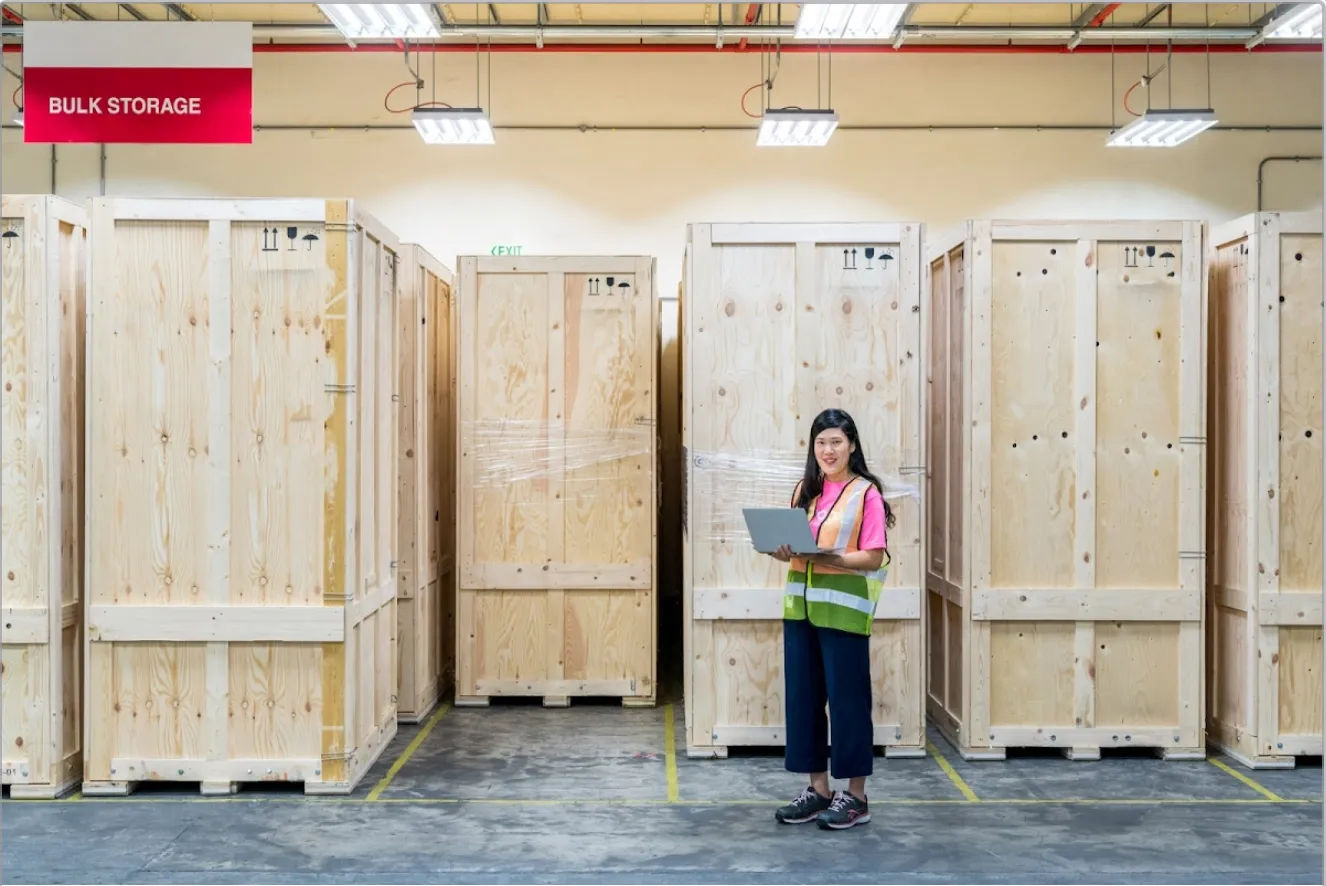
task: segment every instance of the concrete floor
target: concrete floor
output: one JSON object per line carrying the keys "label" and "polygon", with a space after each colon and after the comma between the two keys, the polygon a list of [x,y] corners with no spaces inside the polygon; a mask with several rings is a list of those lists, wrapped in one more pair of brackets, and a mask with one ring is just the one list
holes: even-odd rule
{"label": "concrete floor", "polygon": [[937,735],[929,759],[877,761],[870,824],[841,834],[775,825],[772,808],[803,786],[774,753],[738,754],[725,761],[691,761],[673,751],[684,748],[682,707],[662,705],[651,711],[579,703],[557,711],[526,704],[445,711],[421,727],[404,727],[352,798],[306,798],[297,790],[244,789],[232,798],[202,798],[182,786],[145,789],[127,798],[3,802],[0,865],[5,883],[490,883],[543,882],[628,883],[1322,883],[1322,772],[1319,764],[1290,771],[1248,773],[1230,761],[1166,763],[1145,756],[1109,757],[1097,763],[1072,763],[1055,756],[1021,757],[1002,763],[966,763]]}

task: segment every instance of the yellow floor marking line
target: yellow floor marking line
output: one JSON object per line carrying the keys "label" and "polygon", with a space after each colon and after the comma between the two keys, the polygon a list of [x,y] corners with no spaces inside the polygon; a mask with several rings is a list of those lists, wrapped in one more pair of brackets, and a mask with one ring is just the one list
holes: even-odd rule
{"label": "yellow floor marking line", "polygon": [[450,710],[450,704],[444,702],[392,765],[385,775],[372,790],[367,797],[367,802],[377,802],[384,791],[430,733],[439,720]]}
{"label": "yellow floor marking line", "polygon": [[929,752],[936,760],[941,768],[966,799],[966,802],[982,802],[966,782],[954,769],[945,757],[932,742],[927,742],[927,748]]}
{"label": "yellow floor marking line", "polygon": [[671,703],[665,706],[665,753],[667,788],[667,803],[679,803],[679,786],[677,770],[674,707]]}
{"label": "yellow floor marking line", "polygon": [[[99,805],[129,805],[181,803],[228,804],[305,803],[310,806],[331,805],[359,805],[371,802],[376,805],[480,805],[547,807],[572,806],[611,806],[644,808],[672,806],[689,807],[773,807],[785,802],[777,799],[726,799],[670,801],[660,799],[548,798],[517,799],[509,798],[405,797],[381,798],[371,801],[365,797],[311,797],[296,793],[289,796],[214,797],[190,796],[86,797],[83,802]],[[976,800],[982,806],[1263,806],[1323,805],[1320,799],[1270,799],[1244,798],[1018,798]],[[904,807],[921,806],[972,806],[973,800],[951,798],[940,799],[878,797],[877,805]],[[62,800],[4,800],[2,805],[27,807],[67,802]]]}
{"label": "yellow floor marking line", "polygon": [[1285,799],[1272,792],[1253,779],[1229,766],[1221,761],[1213,758],[1208,758],[1208,762],[1215,767],[1228,774],[1263,796],[1268,800],[1276,802],[1285,802]]}

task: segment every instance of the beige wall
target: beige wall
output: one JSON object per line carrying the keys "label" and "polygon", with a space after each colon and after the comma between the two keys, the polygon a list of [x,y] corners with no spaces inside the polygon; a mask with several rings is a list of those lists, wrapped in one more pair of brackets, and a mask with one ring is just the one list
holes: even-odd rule
{"label": "beige wall", "polygon": [[[494,244],[521,244],[527,253],[609,253],[657,255],[660,295],[676,294],[686,222],[700,221],[899,219],[946,225],[968,216],[1189,217],[1225,219],[1254,209],[1257,164],[1267,154],[1320,154],[1321,133],[1210,133],[1175,151],[1105,149],[1103,132],[839,132],[823,150],[757,150],[752,132],[499,132],[495,148],[427,148],[413,132],[346,131],[261,132],[250,147],[111,146],[108,150],[106,193],[116,195],[350,196],[359,198],[404,239],[420,242],[451,267],[457,254],[487,253]],[[905,54],[840,56],[833,62],[833,104],[847,124],[1098,124],[1110,121],[1110,56]],[[692,54],[588,55],[494,55],[491,110],[498,125],[747,125],[737,100],[760,76],[758,57]],[[408,117],[383,111],[383,93],[409,76],[396,54],[257,55],[254,118],[259,124],[408,123]],[[1236,55],[1212,57],[1214,104],[1225,124],[1319,126],[1323,118],[1320,54]],[[664,486],[659,565],[665,618],[674,617],[679,576],[679,430],[674,369],[663,382]],[[5,131],[2,170],[5,193],[50,190],[50,147],[22,145],[17,131]],[[1266,206],[1279,209],[1316,208],[1323,190],[1319,164],[1268,167]],[[59,148],[56,192],[83,199],[99,192],[99,151],[94,145]],[[788,55],[778,76],[774,104],[815,106],[815,56]],[[438,98],[462,106],[474,97],[474,55],[439,55]],[[1176,105],[1205,105],[1205,58],[1182,54],[1174,60]],[[1117,56],[1116,98],[1146,70],[1141,54]],[[663,305],[665,356],[676,362],[676,304]],[[1169,84],[1161,77],[1157,104],[1164,104]]]}
{"label": "beige wall", "polygon": [[[942,226],[968,216],[1190,216],[1223,219],[1253,209],[1257,163],[1269,154],[1320,154],[1321,133],[1209,133],[1177,150],[1106,149],[1102,132],[839,132],[825,150],[757,150],[752,132],[499,132],[495,148],[428,148],[413,131],[347,131],[260,132],[250,147],[108,147],[107,194],[355,196],[404,238],[420,242],[450,265],[458,253],[487,252],[495,244],[519,244],[529,253],[653,254],[659,258],[660,294],[675,294],[687,221],[918,219]],[[833,62],[833,103],[846,124],[1088,124],[1109,122],[1111,61],[1109,55],[839,55]],[[756,55],[499,53],[492,57],[492,114],[500,124],[745,124],[738,97],[761,77]],[[257,54],[254,121],[261,123],[408,123],[408,116],[387,114],[381,101],[388,88],[410,77],[397,53]],[[1214,103],[1223,124],[1319,125],[1322,118],[1322,56],[1298,53],[1212,56]],[[50,147],[21,145],[18,130],[4,132],[3,191],[11,193],[50,190]],[[1321,203],[1319,164],[1268,167],[1267,208],[1310,208]],[[100,190],[97,146],[60,147],[56,192],[78,199]],[[815,105],[815,56],[788,54],[778,77],[774,103]],[[438,56],[438,98],[464,105],[474,100],[475,57],[447,52]],[[1206,60],[1202,54],[1175,55],[1174,104],[1205,104]],[[1142,54],[1116,56],[1116,98],[1145,71]],[[1164,105],[1169,83],[1158,79],[1156,104]],[[409,103],[413,91],[400,90],[393,101]],[[425,55],[422,74],[431,78],[432,62]],[[5,75],[5,99],[16,85]]]}

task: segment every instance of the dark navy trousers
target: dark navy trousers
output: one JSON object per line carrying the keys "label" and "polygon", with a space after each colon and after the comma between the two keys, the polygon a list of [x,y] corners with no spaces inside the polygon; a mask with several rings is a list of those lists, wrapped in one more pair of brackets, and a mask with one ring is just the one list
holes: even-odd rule
{"label": "dark navy trousers", "polygon": [[[784,656],[786,731],[785,769],[801,775],[830,771],[833,778],[844,779],[869,776],[873,771],[872,693],[868,636],[815,626],[807,620],[784,620]],[[832,721],[832,751],[830,768],[829,725]]]}

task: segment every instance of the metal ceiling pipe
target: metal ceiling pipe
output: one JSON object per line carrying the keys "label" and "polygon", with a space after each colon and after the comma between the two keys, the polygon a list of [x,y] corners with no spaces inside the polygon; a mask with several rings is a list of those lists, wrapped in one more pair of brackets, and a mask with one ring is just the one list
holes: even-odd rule
{"label": "metal ceiling pipe", "polygon": [[[492,39],[559,40],[609,39],[626,40],[671,39],[713,42],[722,37],[739,37],[749,40],[789,40],[794,37],[795,27],[758,25],[730,27],[677,25],[607,25],[583,26],[487,25],[446,25],[440,37],[419,42],[445,42],[455,39],[477,40]],[[1075,38],[1088,42],[1160,42],[1164,41],[1225,42],[1245,42],[1257,35],[1258,30],[1250,28],[1103,28],[1078,31],[1068,27],[985,27],[908,25],[899,32],[907,39],[939,39],[957,42],[973,40],[1048,40],[1066,43]],[[285,39],[316,39],[343,41],[340,31],[330,24],[293,25],[256,23],[253,28],[255,42]],[[0,37],[22,39],[22,25],[0,26]],[[848,41],[825,45],[837,50],[856,45],[866,45],[867,41]],[[360,39],[358,43],[363,46],[374,42]]]}

